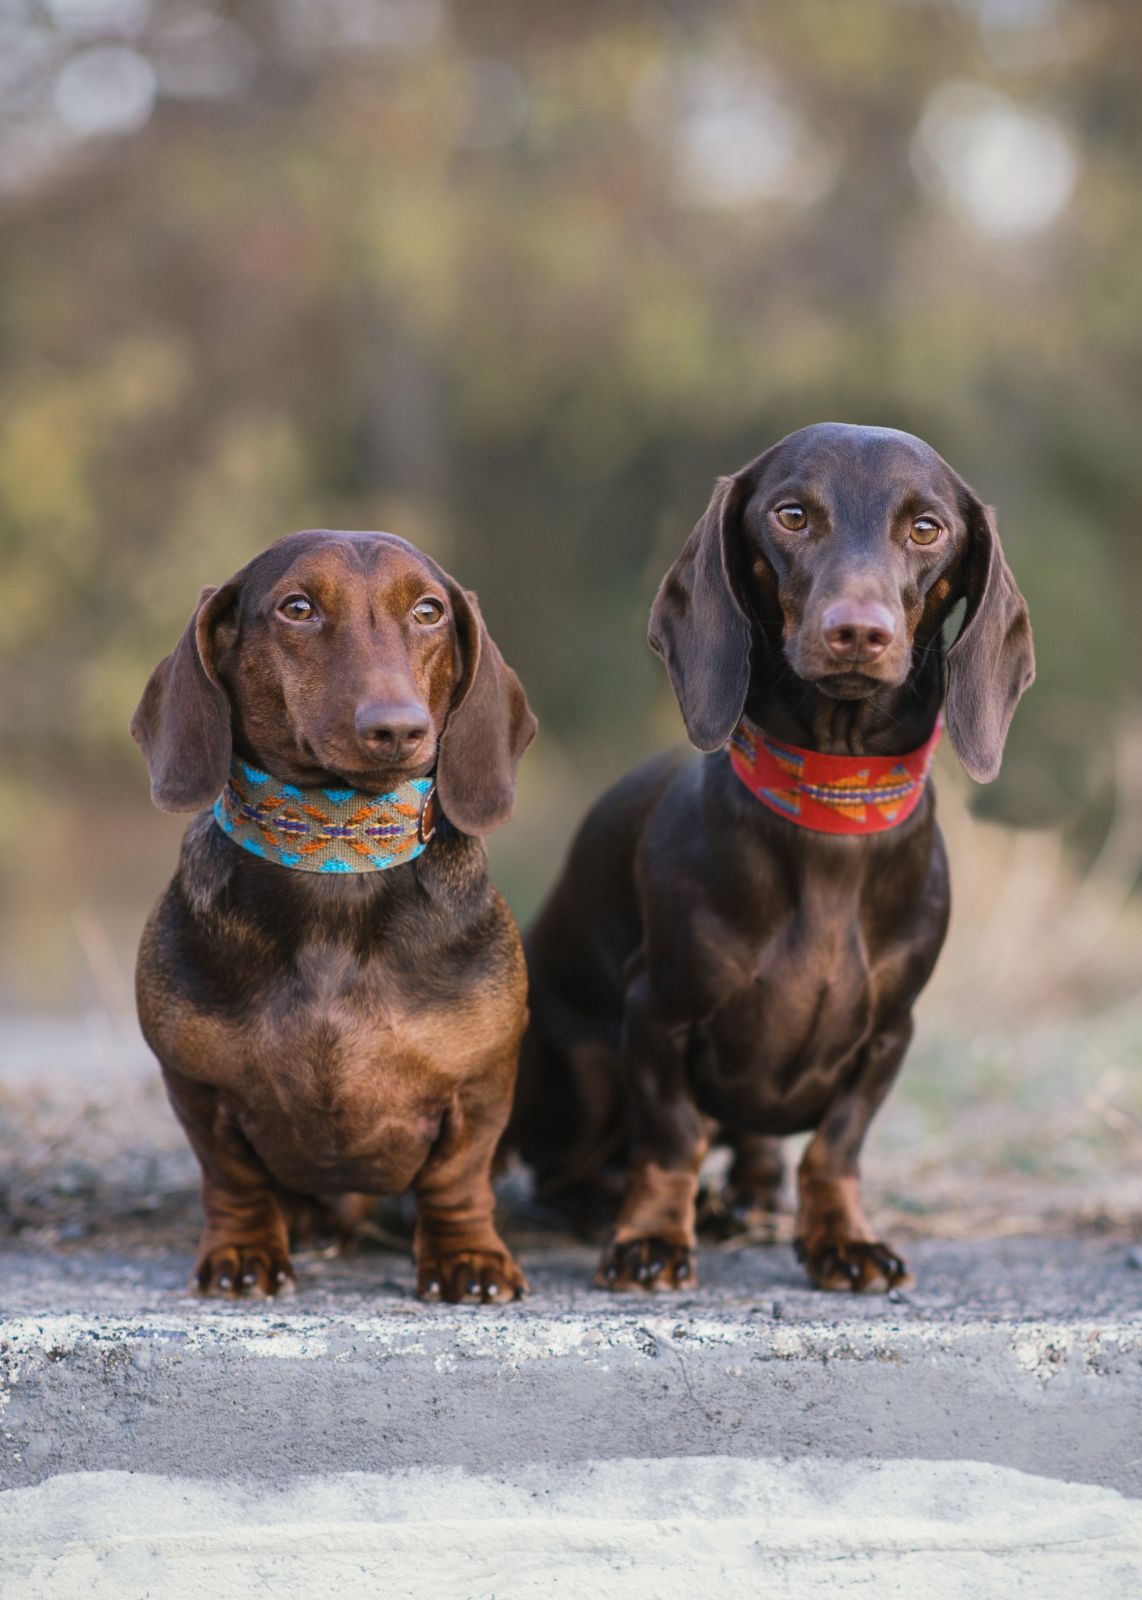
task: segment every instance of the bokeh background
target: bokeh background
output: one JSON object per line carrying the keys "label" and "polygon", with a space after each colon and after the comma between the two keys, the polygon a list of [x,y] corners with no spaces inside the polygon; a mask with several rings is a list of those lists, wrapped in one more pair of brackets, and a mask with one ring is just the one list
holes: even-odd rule
{"label": "bokeh background", "polygon": [[180,633],[201,584],[220,581],[272,538],[302,526],[385,528],[416,541],[479,593],[494,634],[526,684],[543,730],[525,764],[516,822],[492,843],[496,874],[523,921],[539,902],[582,808],[619,770],[682,733],[676,710],[643,636],[654,585],[705,505],[712,481],[791,429],[823,418],[891,424],[923,434],[992,503],[1035,623],[1041,675],[1018,715],[1000,782],[976,791],[942,755],[939,784],[957,879],[954,929],[911,1060],[869,1153],[881,1204],[933,1227],[1021,1227],[1027,1217],[1125,1226],[1142,1214],[1142,912],[1142,721],[1138,709],[1142,588],[1142,8],[1128,0],[838,0],[519,4],[469,0],[0,0],[0,1008],[0,1153],[9,1219],[29,1227],[103,1193],[113,1169],[141,1207],[189,1173],[132,1025],[131,964],[141,920],[172,868],[181,822],[155,814],[126,724],[148,670]]}

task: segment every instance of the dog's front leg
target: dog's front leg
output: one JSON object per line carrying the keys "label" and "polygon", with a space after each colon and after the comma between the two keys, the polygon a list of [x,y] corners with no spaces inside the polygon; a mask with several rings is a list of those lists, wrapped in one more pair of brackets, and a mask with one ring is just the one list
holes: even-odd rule
{"label": "dog's front leg", "polygon": [[493,1221],[494,1199],[491,1178],[493,1158],[508,1117],[515,1059],[503,1090],[503,1072],[494,1073],[492,1085],[483,1080],[479,1092],[458,1093],[443,1123],[442,1131],[414,1185],[417,1207],[414,1246],[418,1296],[450,1302],[500,1303],[518,1298],[528,1290],[526,1278],[499,1236]]}
{"label": "dog's front leg", "polygon": [[804,1153],[798,1171],[799,1202],[796,1250],[815,1286],[826,1290],[884,1291],[910,1281],[906,1264],[888,1245],[877,1239],[864,1214],[860,1195],[859,1154],[872,1119],[892,1084],[912,1034],[912,1020],[908,1014],[892,1024],[880,1027],[864,1048],[857,1074],[833,1103]]}
{"label": "dog's front leg", "polygon": [[632,1154],[624,1201],[611,1239],[602,1256],[595,1283],[615,1291],[637,1286],[646,1289],[691,1287],[696,1281],[695,1246],[695,1211],[698,1169],[708,1146],[704,1124],[685,1079],[686,1028],[663,1020],[644,974],[638,976],[627,991],[624,1012],[622,1056],[631,1114]]}
{"label": "dog's front leg", "polygon": [[191,1280],[191,1289],[204,1295],[264,1297],[293,1291],[294,1274],[289,1255],[288,1227],[270,1178],[216,1090],[163,1067],[168,1095],[201,1165],[205,1228]]}

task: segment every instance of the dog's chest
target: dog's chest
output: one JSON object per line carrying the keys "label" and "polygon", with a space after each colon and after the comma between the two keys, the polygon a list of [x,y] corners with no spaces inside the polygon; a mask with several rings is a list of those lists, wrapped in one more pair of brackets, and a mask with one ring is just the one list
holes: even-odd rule
{"label": "dog's chest", "polygon": [[810,904],[803,905],[758,955],[749,987],[741,994],[741,1003],[760,1025],[757,1031],[758,1058],[764,1065],[764,1079],[783,1095],[806,1091],[812,1083],[829,1081],[868,1034],[874,1011],[874,976],[860,919],[849,909],[847,915],[828,914]]}
{"label": "dog's chest", "polygon": [[857,1052],[870,1035],[879,1006],[880,975],[876,951],[870,951],[857,904],[835,902],[826,894],[802,896],[795,909],[758,942],[743,942],[734,965],[736,978],[707,1022],[699,1028],[698,1087],[706,1109],[717,1116],[789,1132],[815,1124]]}
{"label": "dog's chest", "polygon": [[421,991],[414,975],[394,971],[382,960],[363,960],[339,944],[312,943],[266,992],[242,1075],[239,1120],[258,1153],[281,1181],[307,1191],[357,1186],[369,1191],[405,1188],[424,1162],[458,1089],[487,1059],[490,1039],[502,1036],[503,1026],[475,985],[457,973],[450,1005],[445,1009]]}

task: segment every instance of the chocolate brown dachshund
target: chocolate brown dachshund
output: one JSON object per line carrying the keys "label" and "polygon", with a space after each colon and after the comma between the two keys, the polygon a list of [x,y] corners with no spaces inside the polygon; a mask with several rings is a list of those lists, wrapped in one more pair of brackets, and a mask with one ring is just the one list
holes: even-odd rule
{"label": "chocolate brown dachshund", "polygon": [[[892,1084],[912,1034],[911,1008],[936,963],[949,916],[948,872],[926,765],[945,694],[947,731],[965,769],[980,782],[996,776],[1010,719],[1035,670],[1027,609],[1004,558],[992,513],[928,444],[895,430],[826,424],[797,431],[716,487],[711,502],[662,584],[651,613],[650,642],[664,660],[691,739],[705,757],[658,756],[626,776],[596,803],[572,845],[566,869],[527,939],[532,1010],[510,1139],[536,1168],[541,1191],[570,1200],[620,1151],[626,1156],[625,1197],[596,1281],[609,1288],[673,1288],[694,1283],[697,1172],[712,1136],[732,1147],[729,1208],[746,1219],[773,1207],[782,1135],[812,1132],[799,1169],[798,1252],[814,1284],[825,1289],[885,1289],[906,1279],[905,1262],[871,1230],[860,1204],[858,1158],[870,1123]],[[958,601],[967,603],[958,637],[945,651],[943,628]],[[830,776],[813,788],[797,776],[823,763]],[[760,761],[772,770],[758,785],[741,780]]]}
{"label": "chocolate brown dachshund", "polygon": [[137,987],[142,1030],[161,1064],[169,1097],[202,1166],[205,1230],[192,1282],[208,1295],[273,1295],[292,1284],[289,1226],[321,1207],[346,1222],[362,1197],[414,1190],[416,1286],[423,1297],[486,1302],[515,1298],[527,1284],[494,1227],[490,1163],[508,1115],[526,1012],[525,966],[513,918],[488,879],[483,836],[511,815],[518,763],[536,728],[520,684],[488,636],[474,597],[404,540],[385,534],[312,531],[282,538],[219,588],[205,590],[178,646],[153,672],[131,725],[149,765],[154,803],[168,811],[201,811],[188,826],[176,875],[148,921],[139,952]]}

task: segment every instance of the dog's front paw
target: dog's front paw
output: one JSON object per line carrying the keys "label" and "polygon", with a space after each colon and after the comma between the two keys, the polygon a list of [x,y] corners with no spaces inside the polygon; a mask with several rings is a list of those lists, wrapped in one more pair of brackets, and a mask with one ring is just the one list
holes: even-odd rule
{"label": "dog's front paw", "polygon": [[462,1249],[445,1251],[428,1247],[417,1251],[417,1294],[421,1299],[443,1301],[449,1303],[498,1304],[515,1300],[527,1293],[529,1286],[521,1269],[506,1250]]}
{"label": "dog's front paw", "polygon": [[884,1242],[838,1238],[824,1235],[807,1240],[799,1237],[795,1242],[796,1253],[816,1287],[829,1291],[882,1292],[913,1283],[905,1261]]}
{"label": "dog's front paw", "polygon": [[288,1255],[276,1244],[252,1242],[234,1244],[225,1243],[204,1248],[195,1266],[190,1285],[192,1291],[203,1295],[230,1298],[261,1298],[292,1293],[295,1286],[293,1269]]}
{"label": "dog's front paw", "polygon": [[612,1242],[603,1253],[595,1278],[596,1286],[616,1291],[635,1287],[647,1290],[692,1288],[697,1282],[695,1255],[692,1245],[688,1241],[649,1236]]}

